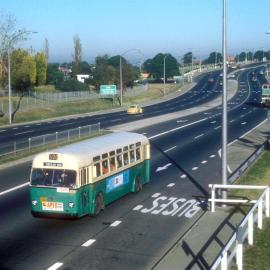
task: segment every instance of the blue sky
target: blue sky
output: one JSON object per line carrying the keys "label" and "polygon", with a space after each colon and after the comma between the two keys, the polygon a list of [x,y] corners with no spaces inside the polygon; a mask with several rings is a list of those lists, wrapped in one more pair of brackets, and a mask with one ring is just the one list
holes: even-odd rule
{"label": "blue sky", "polygon": [[[73,35],[78,35],[81,40],[84,60],[92,62],[97,55],[102,55],[106,53],[110,55],[121,54],[127,50],[135,48],[139,48],[146,58],[152,57],[159,52],[170,53],[179,58],[186,52],[192,50],[197,58],[206,56],[214,49],[221,51],[222,39],[222,0],[112,0],[0,0],[0,13],[13,15],[17,20],[17,27],[39,32],[21,46],[31,47],[36,51],[42,50],[45,36],[49,41],[50,48],[49,61],[71,61],[73,52]],[[257,1],[251,0],[227,0],[228,10],[228,49],[232,55],[244,50],[270,49],[270,36],[264,33],[270,29],[270,21],[269,17],[270,1],[266,0]],[[135,61],[141,57],[133,51],[125,56]]]}

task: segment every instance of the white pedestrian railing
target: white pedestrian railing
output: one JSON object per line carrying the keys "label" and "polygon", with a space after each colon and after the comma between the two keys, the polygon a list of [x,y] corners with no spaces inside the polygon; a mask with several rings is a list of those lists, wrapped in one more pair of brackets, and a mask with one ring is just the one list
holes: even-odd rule
{"label": "white pedestrian railing", "polygon": [[[229,267],[235,256],[236,258],[236,264],[238,270],[243,270],[243,244],[246,238],[247,238],[249,245],[253,245],[253,239],[254,223],[256,222],[259,229],[262,229],[263,217],[269,217],[269,186],[240,185],[225,185],[215,184],[209,186],[211,190],[211,199],[208,200],[211,202],[211,211],[215,213],[215,203],[220,203],[224,204],[229,203],[250,203],[254,204],[247,215],[239,225],[236,231],[232,236],[216,260],[212,265],[210,269],[213,270],[218,269],[225,270],[229,269]],[[216,198],[216,191],[227,189],[239,189],[262,190],[263,192],[257,200],[237,199],[222,199]]]}

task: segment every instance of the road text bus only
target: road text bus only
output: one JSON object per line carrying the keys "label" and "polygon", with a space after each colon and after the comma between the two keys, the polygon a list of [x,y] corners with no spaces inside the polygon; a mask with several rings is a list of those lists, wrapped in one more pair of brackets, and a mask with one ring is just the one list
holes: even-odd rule
{"label": "road text bus only", "polygon": [[196,214],[202,210],[201,205],[205,203],[206,202],[198,202],[197,200],[193,199],[188,200],[184,198],[170,197],[163,196],[160,194],[157,198],[153,200],[152,205],[152,207],[148,208],[147,208],[142,205],[138,205],[134,208],[133,209],[134,211],[138,211],[144,214],[148,214],[159,215],[169,216],[173,217],[174,216],[178,217],[193,218]]}

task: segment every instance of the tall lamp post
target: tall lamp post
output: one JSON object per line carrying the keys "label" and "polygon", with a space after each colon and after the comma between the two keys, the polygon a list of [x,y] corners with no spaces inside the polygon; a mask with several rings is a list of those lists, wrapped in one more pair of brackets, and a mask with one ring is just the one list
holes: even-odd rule
{"label": "tall lamp post", "polygon": [[[227,23],[226,4],[226,0],[223,0],[223,43],[222,47],[223,53],[223,90],[222,103],[223,107],[222,120],[222,183],[223,185],[227,185]],[[222,198],[225,199],[227,198],[227,191],[223,190],[222,193]]]}
{"label": "tall lamp post", "polygon": [[166,57],[170,54],[165,54],[164,58],[163,59],[163,75],[164,77],[163,82],[164,80],[163,89],[163,96],[165,96],[166,81]]}
{"label": "tall lamp post", "polygon": [[135,51],[141,54],[142,54],[140,50],[138,49],[130,49],[126,51],[120,55],[119,65],[119,69],[120,85],[120,107],[122,107],[123,101],[123,80],[122,76],[123,78],[122,71],[122,58],[125,54],[130,52]]}
{"label": "tall lamp post", "polygon": [[14,33],[10,36],[6,36],[5,38],[7,41],[7,46],[6,51],[7,49],[8,65],[8,111],[9,125],[12,125],[12,104],[11,95],[12,97],[11,90],[11,63],[10,56],[12,45],[17,42],[21,40],[25,40],[27,35],[30,34],[35,34],[38,32],[32,31],[25,31],[19,30],[19,31]]}

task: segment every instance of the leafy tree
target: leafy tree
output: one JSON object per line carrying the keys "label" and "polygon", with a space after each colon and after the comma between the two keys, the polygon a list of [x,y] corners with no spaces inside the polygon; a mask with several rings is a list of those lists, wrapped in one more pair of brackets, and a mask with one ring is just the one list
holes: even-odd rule
{"label": "leafy tree", "polygon": [[91,68],[88,62],[84,61],[83,60],[80,64],[80,73],[83,74],[90,74],[91,72]]}
{"label": "leafy tree", "polygon": [[159,53],[152,59],[147,59],[143,66],[146,71],[151,73],[154,78],[163,78],[164,74],[164,60],[165,62],[166,79],[175,75],[179,75],[179,69],[177,61],[171,54],[165,54]]}
{"label": "leafy tree", "polygon": [[77,35],[73,37],[74,45],[74,51],[73,60],[73,64],[72,68],[73,78],[76,78],[76,75],[80,73],[80,65],[82,58],[82,47],[80,39],[78,35]]}
{"label": "leafy tree", "polygon": [[187,52],[183,57],[183,63],[186,64],[190,64],[191,66],[192,62],[192,57],[194,60],[193,53],[191,52]]}
{"label": "leafy tree", "polygon": [[20,97],[14,108],[14,109],[11,115],[12,120],[13,122],[16,112],[19,110],[21,101],[23,97],[25,92],[31,90],[32,86],[35,84],[36,80],[36,64],[34,58],[26,51],[21,49],[17,49],[12,52],[11,59],[11,63],[12,77],[11,81],[13,89],[15,89],[19,94],[20,92]]}
{"label": "leafy tree", "polygon": [[34,59],[27,51],[20,49],[19,49],[12,51],[11,60],[12,80],[11,80],[13,88],[18,91],[23,92],[30,89],[35,83],[36,81],[36,64]]}
{"label": "leafy tree", "polygon": [[61,82],[64,81],[64,74],[58,70],[59,64],[57,63],[49,63],[48,66],[48,83],[51,84],[56,84]]}
{"label": "leafy tree", "polygon": [[45,54],[46,53],[38,53],[35,55],[36,69],[36,85],[42,85],[46,83],[47,79],[47,58]]}
{"label": "leafy tree", "polygon": [[265,52],[263,50],[260,50],[256,51],[254,55],[254,59],[256,59],[258,61],[262,61],[263,59],[264,56],[265,58]]}
{"label": "leafy tree", "polygon": [[217,52],[211,52],[208,58],[203,61],[204,64],[215,64],[215,63],[217,64],[221,62],[222,62],[222,54]]}
{"label": "leafy tree", "polygon": [[96,57],[95,62],[95,67],[93,70],[93,79],[91,80],[91,84],[92,82],[95,86],[97,90],[101,84],[116,84],[116,79],[119,73],[117,71],[113,66],[108,65],[108,55],[103,55],[105,56],[100,56]]}

